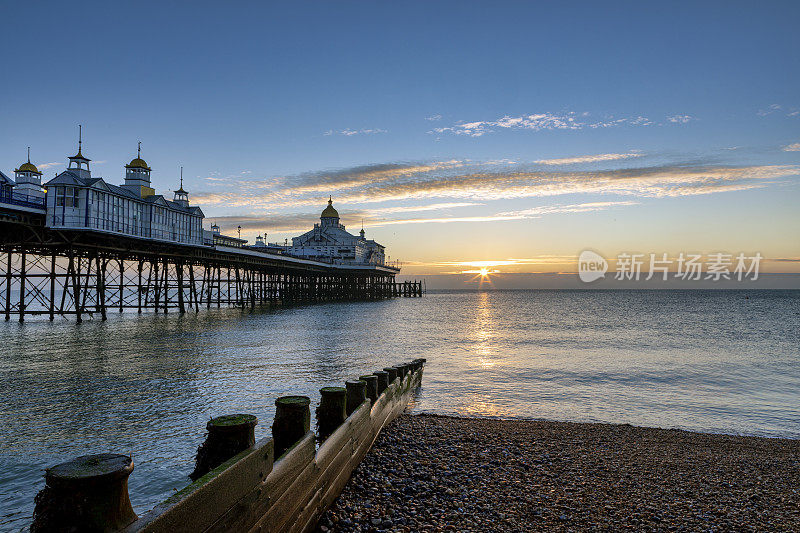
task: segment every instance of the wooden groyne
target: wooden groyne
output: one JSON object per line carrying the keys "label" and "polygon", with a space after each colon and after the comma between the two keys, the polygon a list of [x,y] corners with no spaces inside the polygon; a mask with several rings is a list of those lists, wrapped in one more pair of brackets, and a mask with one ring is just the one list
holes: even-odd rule
{"label": "wooden groyne", "polygon": [[32,532],[66,531],[147,533],[188,532],[303,532],[312,530],[321,515],[340,494],[355,467],[361,462],[384,426],[404,411],[414,391],[421,383],[424,359],[389,367],[346,383],[346,387],[327,387],[321,390],[322,399],[316,411],[319,433],[311,432],[310,399],[303,396],[278,397],[271,437],[255,441],[253,429],[257,422],[253,415],[228,415],[212,419],[208,424],[208,437],[199,450],[193,483],[139,518],[133,513],[128,494],[127,479],[134,469],[131,457],[113,454],[83,456],[47,470],[45,488],[37,495]]}

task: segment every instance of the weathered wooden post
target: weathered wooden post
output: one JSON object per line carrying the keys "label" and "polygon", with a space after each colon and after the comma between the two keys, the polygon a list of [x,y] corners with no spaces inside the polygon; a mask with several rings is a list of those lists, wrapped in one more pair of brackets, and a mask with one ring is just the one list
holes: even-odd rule
{"label": "weathered wooden post", "polygon": [[393,365],[393,366],[397,371],[398,376],[401,380],[401,382],[404,378],[406,374],[406,368],[401,364],[397,364],[399,365]]}
{"label": "weathered wooden post", "polygon": [[272,427],[272,432],[274,441],[275,457],[279,457],[306,434],[310,431],[310,398],[303,396],[283,396],[275,400],[276,410],[275,418]]}
{"label": "weathered wooden post", "polygon": [[324,387],[320,389],[321,399],[320,404],[316,412],[320,439],[325,439],[337,429],[345,420],[347,416],[346,411],[346,403],[347,389],[344,387]]}
{"label": "weathered wooden post", "polygon": [[390,384],[393,383],[398,376],[397,369],[393,367],[386,367],[382,370],[388,373],[388,380]]}
{"label": "weathered wooden post", "polygon": [[222,415],[211,419],[207,424],[208,434],[205,441],[198,449],[196,457],[196,465],[194,470],[189,476],[192,480],[196,480],[237,454],[249,448],[255,444],[254,429],[258,422],[257,417],[253,415],[243,414]]}
{"label": "weathered wooden post", "polygon": [[377,399],[378,393],[377,376],[373,375],[363,375],[359,377],[359,379],[366,382],[366,395],[370,400],[373,405]]}
{"label": "weathered wooden post", "polygon": [[377,378],[378,395],[382,394],[385,389],[388,388],[389,382],[388,378],[389,374],[385,371],[377,371],[373,373]]}
{"label": "weathered wooden post", "polygon": [[130,457],[116,454],[97,454],[81,456],[71,461],[60,464],[47,470],[45,476],[46,486],[35,498],[34,520],[30,530],[34,533],[57,531],[104,532],[122,529],[137,519],[129,500],[127,479],[135,467]]}
{"label": "weathered wooden post", "polygon": [[367,382],[360,380],[348,380],[346,383],[346,412],[347,416],[353,413],[366,399],[366,392]]}

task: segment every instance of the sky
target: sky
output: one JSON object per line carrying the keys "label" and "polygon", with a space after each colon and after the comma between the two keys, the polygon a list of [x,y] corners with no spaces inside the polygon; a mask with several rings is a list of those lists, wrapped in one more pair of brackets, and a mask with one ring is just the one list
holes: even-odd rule
{"label": "sky", "polygon": [[93,174],[119,184],[140,140],[157,191],[171,197],[182,165],[190,200],[230,235],[241,225],[243,238],[267,233],[269,242],[282,242],[311,228],[331,195],[344,223],[354,234],[363,224],[368,236],[385,245],[391,260],[402,260],[405,275],[467,278],[483,269],[494,275],[575,273],[579,252],[590,249],[609,259],[612,271],[620,254],[748,254],[762,254],[762,272],[800,273],[800,31],[799,2],[401,2],[183,3],[173,2],[57,3],[0,1],[2,83],[0,87],[0,170],[9,175],[30,154],[47,180],[62,170],[76,148],[77,124],[83,124],[83,153],[93,160]]}

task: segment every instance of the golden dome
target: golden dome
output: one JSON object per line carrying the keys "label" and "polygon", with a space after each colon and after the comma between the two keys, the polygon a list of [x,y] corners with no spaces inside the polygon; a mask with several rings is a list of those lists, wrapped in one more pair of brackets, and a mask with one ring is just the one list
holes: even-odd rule
{"label": "golden dome", "polygon": [[38,174],[40,174],[36,166],[34,165],[29,161],[27,162],[22,164],[19,168],[14,171],[17,172],[30,172]]}
{"label": "golden dome", "polygon": [[338,212],[332,205],[332,198],[330,198],[327,207],[323,211],[320,218],[339,218]]}
{"label": "golden dome", "polygon": [[130,162],[125,168],[137,168],[146,170],[150,171],[151,169],[143,159],[137,157]]}

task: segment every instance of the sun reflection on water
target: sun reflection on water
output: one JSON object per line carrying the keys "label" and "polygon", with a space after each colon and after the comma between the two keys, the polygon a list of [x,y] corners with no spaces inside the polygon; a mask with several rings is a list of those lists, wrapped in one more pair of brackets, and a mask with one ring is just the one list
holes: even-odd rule
{"label": "sun reflection on water", "polygon": [[495,325],[496,321],[493,308],[490,302],[491,295],[487,292],[481,292],[478,296],[478,301],[475,308],[475,316],[471,333],[471,336],[474,343],[473,348],[474,355],[477,355],[477,365],[483,369],[488,369],[494,367],[496,363],[495,357],[497,353],[496,348],[496,336]]}

